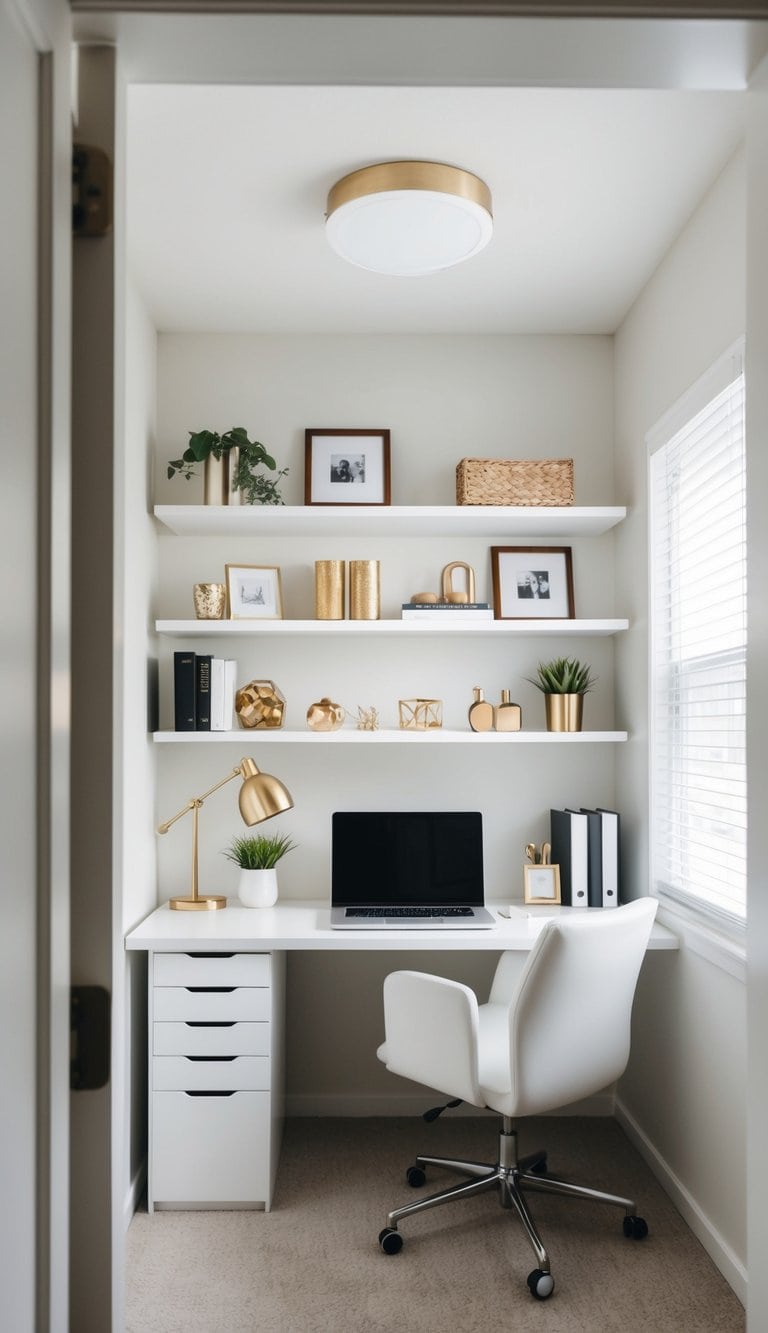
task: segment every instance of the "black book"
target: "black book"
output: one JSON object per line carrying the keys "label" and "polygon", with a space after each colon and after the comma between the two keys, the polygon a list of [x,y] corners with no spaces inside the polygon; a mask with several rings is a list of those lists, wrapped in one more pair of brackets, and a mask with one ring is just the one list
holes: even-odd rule
{"label": "black book", "polygon": [[176,731],[194,731],[196,727],[195,695],[196,691],[196,653],[187,651],[174,651],[174,726]]}
{"label": "black book", "polygon": [[199,731],[211,731],[211,654],[196,654],[195,723],[195,729]]}

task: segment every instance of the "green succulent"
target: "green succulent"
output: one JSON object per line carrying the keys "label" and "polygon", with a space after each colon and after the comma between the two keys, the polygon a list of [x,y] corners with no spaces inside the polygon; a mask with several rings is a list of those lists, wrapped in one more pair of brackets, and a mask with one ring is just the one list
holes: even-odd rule
{"label": "green succulent", "polygon": [[167,474],[169,479],[178,473],[188,480],[196,475],[195,465],[204,462],[211,456],[218,460],[233,448],[239,450],[238,464],[231,482],[233,491],[243,490],[247,503],[279,505],[284,503],[279,492],[278,483],[288,472],[287,468],[280,470],[273,479],[256,470],[263,467],[275,473],[277,466],[276,462],[261,442],[250,440],[244,427],[240,426],[220,434],[206,429],[189,433],[189,445],[180,459],[168,461]]}
{"label": "green succulent", "polygon": [[258,835],[233,838],[229,848],[224,851],[225,856],[243,869],[272,869],[282,857],[296,846],[287,835]]}
{"label": "green succulent", "polygon": [[525,678],[545,694],[584,694],[591,690],[597,679],[591,675],[590,665],[583,664],[574,658],[559,657],[545,663],[538,663],[536,676]]}

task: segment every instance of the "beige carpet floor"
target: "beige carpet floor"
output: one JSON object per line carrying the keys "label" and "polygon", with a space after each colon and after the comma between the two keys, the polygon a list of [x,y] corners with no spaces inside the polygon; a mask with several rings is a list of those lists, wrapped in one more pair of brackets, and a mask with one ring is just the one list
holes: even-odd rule
{"label": "beige carpet floor", "polygon": [[[464,1155],[490,1161],[495,1155],[495,1123],[492,1119],[453,1117],[448,1113],[430,1126],[417,1119],[288,1120],[272,1212],[137,1212],[128,1231],[126,1333],[432,1333],[662,1333],[736,1333],[746,1327],[742,1306],[614,1120],[593,1118],[551,1118],[525,1123],[520,1152],[548,1147],[552,1172],[635,1198],[651,1232],[642,1243],[623,1238],[621,1210],[539,1195],[531,1196],[533,1213],[550,1253],[556,1287],[547,1302],[532,1299],[524,1280],[534,1265],[532,1252],[513,1214],[501,1210],[492,1195],[428,1211],[401,1224],[405,1245],[400,1255],[385,1257],[376,1243],[388,1209],[415,1197],[403,1176],[416,1152]],[[453,1182],[446,1173],[432,1173],[423,1194]]]}

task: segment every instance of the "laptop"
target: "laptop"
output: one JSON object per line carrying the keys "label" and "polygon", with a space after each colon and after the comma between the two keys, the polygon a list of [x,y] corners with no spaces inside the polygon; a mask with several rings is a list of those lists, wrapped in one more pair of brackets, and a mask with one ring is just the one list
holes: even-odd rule
{"label": "laptop", "polygon": [[466,929],[494,927],[494,919],[484,905],[482,813],[476,812],[387,812],[333,812],[332,817],[331,858],[331,927],[335,929]]}

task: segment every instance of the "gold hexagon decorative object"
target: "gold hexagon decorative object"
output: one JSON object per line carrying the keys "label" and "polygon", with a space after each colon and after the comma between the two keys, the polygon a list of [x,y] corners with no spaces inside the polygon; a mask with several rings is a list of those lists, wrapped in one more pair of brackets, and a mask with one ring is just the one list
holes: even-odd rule
{"label": "gold hexagon decorative object", "polygon": [[275,729],[282,727],[285,711],[285,698],[272,680],[252,680],[236,692],[235,703],[235,710],[241,726],[247,729]]}
{"label": "gold hexagon decorative object", "polygon": [[417,699],[400,700],[398,705],[400,730],[428,730],[442,728],[442,700],[415,698]]}

